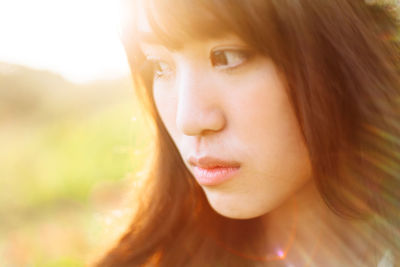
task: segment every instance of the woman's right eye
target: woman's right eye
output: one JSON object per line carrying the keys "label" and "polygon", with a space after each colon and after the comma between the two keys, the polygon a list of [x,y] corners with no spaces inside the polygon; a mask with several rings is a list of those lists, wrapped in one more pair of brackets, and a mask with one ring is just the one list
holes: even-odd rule
{"label": "woman's right eye", "polygon": [[173,74],[173,69],[170,65],[170,64],[164,61],[155,59],[149,59],[150,63],[151,62],[154,78],[155,79],[167,78],[171,75]]}

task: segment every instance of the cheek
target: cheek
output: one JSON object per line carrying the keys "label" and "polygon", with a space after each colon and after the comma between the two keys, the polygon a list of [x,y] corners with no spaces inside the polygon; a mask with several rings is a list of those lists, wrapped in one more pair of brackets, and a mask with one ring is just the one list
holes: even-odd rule
{"label": "cheek", "polygon": [[232,94],[226,110],[230,119],[229,138],[230,144],[237,149],[237,156],[243,163],[243,176],[233,181],[222,190],[206,190],[210,202],[217,211],[226,216],[236,218],[250,218],[264,214],[274,209],[291,196],[311,178],[311,166],[307,149],[293,109],[286,93],[284,84],[274,71],[266,69],[261,74],[252,76],[247,79],[242,79],[236,83],[236,90],[232,90]]}
{"label": "cheek", "polygon": [[267,65],[263,71],[256,73],[245,80],[243,79],[237,83],[238,90],[233,90],[232,101],[228,103],[230,113],[228,116],[231,120],[232,129],[236,132],[238,139],[259,147],[265,146],[269,148],[265,151],[260,151],[265,156],[276,153],[272,149],[279,149],[288,148],[302,142],[302,135],[296,117],[285,88],[285,84],[277,74],[274,68]]}
{"label": "cheek", "polygon": [[[282,152],[289,156],[289,152],[297,151],[298,146],[303,144],[303,137],[295,114],[286,91],[285,85],[285,81],[278,73],[273,65],[265,63],[264,68],[260,68],[254,75],[248,77],[247,82],[240,85],[245,93],[240,93],[235,97],[238,101],[230,103],[232,112],[231,117],[236,131],[240,133],[241,137],[249,143],[254,145],[257,151],[264,155],[257,158],[262,158],[272,156]],[[260,148],[266,148],[263,152]]]}
{"label": "cheek", "polygon": [[[305,165],[308,172],[309,159],[308,152],[304,142],[302,133],[288,95],[287,95],[284,81],[277,75],[275,71],[268,71],[267,74],[253,79],[252,87],[249,94],[242,96],[243,101],[238,106],[238,110],[244,111],[240,120],[236,120],[236,129],[240,133],[242,140],[250,145],[247,156],[253,159],[253,162],[263,168],[268,168],[271,173],[276,169],[276,173],[284,172],[284,174],[290,174],[291,170],[298,171],[300,166]],[[283,180],[296,176],[290,175],[286,176],[282,175]],[[251,131],[244,131],[239,129],[251,129]]]}
{"label": "cheek", "polygon": [[270,91],[270,93],[253,99],[253,108],[248,108],[242,107],[241,110],[247,110],[246,118],[253,118],[250,120],[243,118],[239,124],[245,129],[253,129],[250,131],[241,131],[242,138],[250,144],[253,144],[254,153],[258,154],[256,158],[261,160],[279,158],[284,162],[293,155],[301,154],[303,157],[305,148],[301,131],[294,113],[286,96],[279,94],[275,94]]}
{"label": "cheek", "polygon": [[154,101],[160,117],[166,128],[175,142],[178,137],[178,133],[176,127],[176,117],[177,97],[169,92],[170,88],[165,88],[166,86],[154,90]]}

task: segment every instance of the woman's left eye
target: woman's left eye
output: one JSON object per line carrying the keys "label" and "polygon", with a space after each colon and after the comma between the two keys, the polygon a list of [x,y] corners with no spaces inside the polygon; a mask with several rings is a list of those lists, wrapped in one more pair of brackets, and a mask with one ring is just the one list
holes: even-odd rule
{"label": "woman's left eye", "polygon": [[226,50],[220,50],[212,51],[210,57],[211,63],[213,67],[215,67],[223,69],[232,69],[241,65],[246,62],[249,58],[250,57],[250,53],[248,51],[244,50],[228,50],[224,49]]}

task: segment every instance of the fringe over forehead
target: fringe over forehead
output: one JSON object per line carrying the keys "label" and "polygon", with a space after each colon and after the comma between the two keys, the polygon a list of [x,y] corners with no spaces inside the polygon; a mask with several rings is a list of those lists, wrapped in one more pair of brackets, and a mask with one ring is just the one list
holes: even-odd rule
{"label": "fringe over forehead", "polygon": [[278,18],[273,6],[273,1],[259,0],[176,0],[171,1],[165,0],[144,0],[143,2],[146,13],[146,17],[153,32],[160,41],[168,47],[172,49],[177,49],[181,48],[188,42],[221,37],[225,34],[235,34],[255,49],[264,54],[271,55],[277,55],[280,41],[281,43]]}

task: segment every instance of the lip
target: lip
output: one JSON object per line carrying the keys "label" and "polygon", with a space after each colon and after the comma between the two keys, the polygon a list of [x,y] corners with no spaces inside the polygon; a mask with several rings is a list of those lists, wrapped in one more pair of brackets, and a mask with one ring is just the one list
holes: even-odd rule
{"label": "lip", "polygon": [[201,168],[209,169],[219,167],[240,167],[240,163],[236,161],[225,160],[215,157],[207,156],[197,157],[191,156],[188,161],[191,165],[200,167]]}
{"label": "lip", "polygon": [[231,161],[209,156],[205,156],[203,157],[190,157],[189,162],[193,167],[193,173],[196,180],[202,185],[207,185],[207,186],[220,184],[232,178],[238,172],[240,168],[240,164],[236,161]]}

